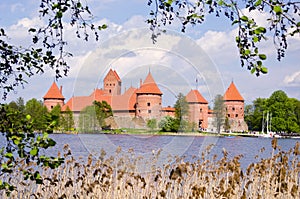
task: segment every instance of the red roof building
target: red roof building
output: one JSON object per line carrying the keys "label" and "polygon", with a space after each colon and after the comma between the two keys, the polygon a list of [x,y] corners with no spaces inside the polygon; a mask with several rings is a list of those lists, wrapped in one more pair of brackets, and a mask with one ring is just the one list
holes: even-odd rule
{"label": "red roof building", "polygon": [[199,129],[207,129],[208,127],[208,103],[206,99],[202,96],[198,90],[191,90],[186,96],[186,101],[188,102],[189,106],[189,112],[188,119],[189,117],[189,122],[193,122],[197,127]]}
{"label": "red roof building", "polygon": [[229,120],[230,124],[230,129],[233,131],[245,131],[248,129],[247,125],[244,120],[244,99],[233,82],[231,82],[223,97],[225,106],[226,108],[226,116]]}
{"label": "red roof building", "polygon": [[55,82],[53,82],[51,86],[43,98],[44,100],[44,105],[48,108],[46,109],[51,110],[55,107],[53,106],[60,105],[62,107],[64,104],[64,99],[65,99],[63,95],[62,94],[62,87],[61,85],[60,90]]}

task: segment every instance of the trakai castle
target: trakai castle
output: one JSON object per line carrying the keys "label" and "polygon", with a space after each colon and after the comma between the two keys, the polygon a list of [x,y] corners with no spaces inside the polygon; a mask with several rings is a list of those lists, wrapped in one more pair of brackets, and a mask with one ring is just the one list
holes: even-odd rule
{"label": "trakai castle", "polygon": [[[157,85],[150,71],[143,82],[141,80],[139,88],[130,87],[129,89],[125,90],[123,94],[121,92],[122,81],[115,70],[110,69],[109,71],[103,80],[103,89],[96,89],[88,96],[74,96],[65,103],[65,99],[62,93],[62,87],[58,88],[57,84],[54,81],[44,98],[44,105],[50,110],[58,104],[62,107],[61,110],[64,111],[68,108],[72,111],[74,115],[75,125],[78,125],[79,116],[81,111],[86,107],[92,105],[93,101],[105,101],[111,106],[116,123],[118,128],[124,127],[130,128],[135,127],[139,128],[145,126],[147,120],[155,118],[159,121],[164,117],[168,115],[173,117],[175,114],[175,109],[172,107],[162,107],[162,96],[163,94]],[[186,95],[186,99],[189,105],[189,111],[188,118],[189,122],[194,123],[200,128],[209,131],[213,131],[213,115],[211,110],[209,109],[207,100],[202,96],[198,90],[192,90]],[[226,109],[226,113],[229,121],[231,131],[247,131],[247,126],[244,120],[244,100],[233,82],[232,82],[223,96]]]}

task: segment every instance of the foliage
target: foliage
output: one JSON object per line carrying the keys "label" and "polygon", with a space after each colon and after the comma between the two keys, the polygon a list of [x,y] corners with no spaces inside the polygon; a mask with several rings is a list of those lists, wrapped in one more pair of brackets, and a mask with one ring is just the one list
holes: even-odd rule
{"label": "foliage", "polygon": [[[55,145],[55,141],[48,137],[48,133],[38,134],[33,132],[35,123],[32,116],[19,111],[12,108],[8,105],[1,105],[0,110],[0,131],[5,140],[4,146],[0,151],[1,175],[2,179],[8,180],[13,171],[19,171],[23,176],[25,180],[32,180],[39,184],[43,183],[43,179],[37,167],[31,166],[26,168],[22,166],[22,163],[34,163],[38,166],[56,168],[63,163],[63,158],[55,157],[48,157],[40,153],[40,149],[46,149]],[[0,189],[4,189],[8,195],[18,184],[12,184],[6,181],[0,181]],[[44,125],[47,125],[46,131],[49,132],[53,129],[50,123],[45,122]]]}
{"label": "foliage", "polygon": [[186,97],[181,93],[179,93],[177,97],[177,99],[174,106],[175,110],[175,118],[179,121],[174,122],[176,123],[175,126],[179,125],[178,126],[178,130],[176,131],[184,131],[188,128],[188,124],[187,119],[189,111],[189,106],[187,100],[186,102]]}
{"label": "foliage", "polygon": [[92,32],[95,36],[96,41],[99,37],[98,32],[108,27],[104,24],[97,27],[92,23],[93,17],[88,6],[77,0],[41,0],[38,11],[41,19],[45,22],[45,26],[39,27],[32,27],[27,30],[32,36],[32,43],[27,47],[12,44],[6,32],[3,28],[0,28],[0,75],[0,89],[2,92],[2,98],[6,98],[7,94],[17,86],[27,83],[25,79],[34,75],[35,74],[43,74],[46,68],[50,68],[54,70],[56,74],[56,79],[68,74],[69,66],[65,60],[66,57],[73,56],[70,52],[65,51],[65,47],[67,43],[65,39],[64,27],[67,23],[77,28],[75,35],[79,38],[83,37],[84,41],[89,39],[89,32]]}
{"label": "foliage", "polygon": [[[284,56],[288,46],[287,37],[299,36],[300,30],[300,23],[299,19],[300,11],[300,1],[270,0],[247,0],[243,1],[231,0],[201,0],[197,1],[181,0],[148,0],[148,5],[152,7],[150,13],[150,17],[147,21],[153,33],[152,36],[154,43],[160,33],[165,31],[160,27],[170,25],[176,21],[182,24],[181,32],[185,32],[187,26],[201,24],[205,21],[205,17],[212,14],[219,18],[223,14],[233,25],[238,27],[238,34],[235,40],[240,55],[241,65],[257,75],[268,73],[268,70],[263,63],[267,58],[265,54],[260,52],[259,45],[262,41],[266,40],[268,36],[272,36],[274,45],[277,51],[277,60],[280,61]],[[267,15],[266,20],[268,25],[260,26],[250,15],[255,11]],[[249,14],[244,14],[246,10]]]}
{"label": "foliage", "polygon": [[152,132],[157,126],[157,120],[155,119],[149,119],[147,122],[147,127],[151,129]]}
{"label": "foliage", "polygon": [[112,110],[109,104],[105,101],[99,102],[94,100],[93,105],[89,106],[88,106],[81,111],[79,118],[79,128],[81,132],[85,132],[85,133],[89,132],[91,133],[99,131],[104,127],[106,126],[105,121],[105,119],[113,115]]}
{"label": "foliage", "polygon": [[224,124],[225,120],[225,108],[224,101],[222,95],[218,95],[215,97],[213,110],[214,118],[214,126],[216,127],[217,131],[217,133],[219,133],[221,132],[221,128]]}
{"label": "foliage", "polygon": [[74,129],[74,124],[75,126],[74,122],[73,113],[68,106],[65,111],[61,114],[61,121],[60,119],[61,124],[61,128],[65,131],[73,131]]}
{"label": "foliage", "polygon": [[167,116],[163,118],[159,123],[159,129],[160,127],[161,131],[166,132],[177,132],[179,128],[180,124],[180,121],[177,119],[170,116]]}
{"label": "foliage", "polygon": [[270,97],[266,99],[258,98],[254,101],[252,106],[252,110],[245,112],[245,120],[250,128],[251,125],[251,130],[259,131],[263,130],[262,129],[263,114],[265,117],[268,112],[271,117],[271,130],[275,132],[300,132],[299,109],[299,100],[288,97],[285,92],[280,90],[272,93]]}
{"label": "foliage", "polygon": [[229,119],[226,115],[224,123],[224,129],[227,133],[230,129],[230,126]]}
{"label": "foliage", "polygon": [[113,116],[113,114],[111,106],[105,101],[100,102],[98,101],[94,101],[93,104],[95,106],[96,116],[100,126],[102,127],[106,126],[105,121],[105,119],[111,116]]}
{"label": "foliage", "polygon": [[27,114],[31,115],[33,123],[33,129],[37,131],[42,131],[46,130],[47,126],[44,124],[46,124],[47,116],[46,116],[48,112],[47,108],[44,106],[42,102],[37,100],[37,99],[34,98],[26,102],[24,113]]}
{"label": "foliage", "polygon": [[185,96],[181,93],[180,92],[176,98],[177,98],[177,99],[174,106],[175,110],[175,117],[181,121],[182,120],[186,119],[187,115],[188,115],[189,107],[188,102],[186,100]]}

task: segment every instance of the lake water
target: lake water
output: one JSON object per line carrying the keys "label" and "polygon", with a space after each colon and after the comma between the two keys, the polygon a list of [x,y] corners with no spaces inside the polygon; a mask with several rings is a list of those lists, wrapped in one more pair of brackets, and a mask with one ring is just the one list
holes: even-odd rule
{"label": "lake water", "polygon": [[[242,154],[244,156],[241,160],[241,164],[242,168],[246,168],[251,163],[271,156],[272,152],[271,141],[273,139],[265,138],[257,138],[233,136],[233,137],[201,136],[184,136],[150,135],[127,135],[123,134],[119,135],[109,134],[80,134],[76,135],[66,134],[52,134],[51,136],[58,144],[54,147],[46,152],[55,155],[58,151],[62,151],[64,145],[68,143],[75,158],[81,157],[85,160],[90,152],[95,158],[99,157],[102,148],[106,151],[107,157],[115,155],[115,152],[120,145],[123,155],[126,155],[128,150],[133,149],[135,157],[151,158],[157,151],[161,149],[161,152],[159,158],[159,164],[166,164],[168,160],[169,155],[176,156],[185,157],[186,160],[192,160],[192,156],[201,157],[201,153],[205,150],[208,145],[213,144],[213,147],[210,154],[215,154],[222,158],[222,149],[225,148],[228,153],[229,158]],[[300,139],[278,139],[278,145],[285,151],[286,151],[294,147],[298,140],[299,143]],[[264,147],[266,149],[262,152],[259,151]],[[259,155],[258,160],[254,157]]]}

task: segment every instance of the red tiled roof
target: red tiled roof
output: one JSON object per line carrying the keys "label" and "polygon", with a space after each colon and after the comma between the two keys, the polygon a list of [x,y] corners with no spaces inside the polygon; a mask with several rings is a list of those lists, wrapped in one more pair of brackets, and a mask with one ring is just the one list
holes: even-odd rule
{"label": "red tiled roof", "polygon": [[95,89],[91,95],[87,96],[79,96],[73,97],[61,108],[64,112],[68,106],[72,111],[80,111],[84,109],[86,107],[92,105],[94,100],[101,102],[101,101],[105,101],[111,106],[112,110],[135,110],[134,108],[136,101],[136,89],[132,87],[131,87],[122,95],[111,96],[105,95],[104,96],[104,91],[101,89]]}
{"label": "red tiled roof", "polygon": [[233,82],[231,82],[231,83],[224,95],[224,100],[227,101],[244,101],[244,99],[241,95]]}
{"label": "red tiled roof", "polygon": [[58,87],[56,83],[54,81],[53,83],[48,91],[43,98],[46,99],[65,99]]}
{"label": "red tiled roof", "polygon": [[113,96],[111,105],[113,110],[135,110],[136,98],[136,88],[130,87],[123,95],[119,95]]}
{"label": "red tiled roof", "polygon": [[144,93],[153,94],[157,94],[162,95],[162,93],[155,82],[150,72],[149,73],[146,78],[142,85],[140,87],[137,91],[136,93],[141,94],[146,94]]}
{"label": "red tiled roof", "polygon": [[189,102],[195,102],[199,103],[208,104],[207,100],[202,96],[198,90],[192,90],[187,94],[186,99],[186,101]]}
{"label": "red tiled roof", "polygon": [[121,82],[121,79],[115,70],[113,72],[118,81]]}
{"label": "red tiled roof", "polygon": [[110,69],[108,73],[107,74],[104,79],[105,79],[111,75],[113,75],[118,82],[121,82],[121,80],[119,76],[115,70]]}

